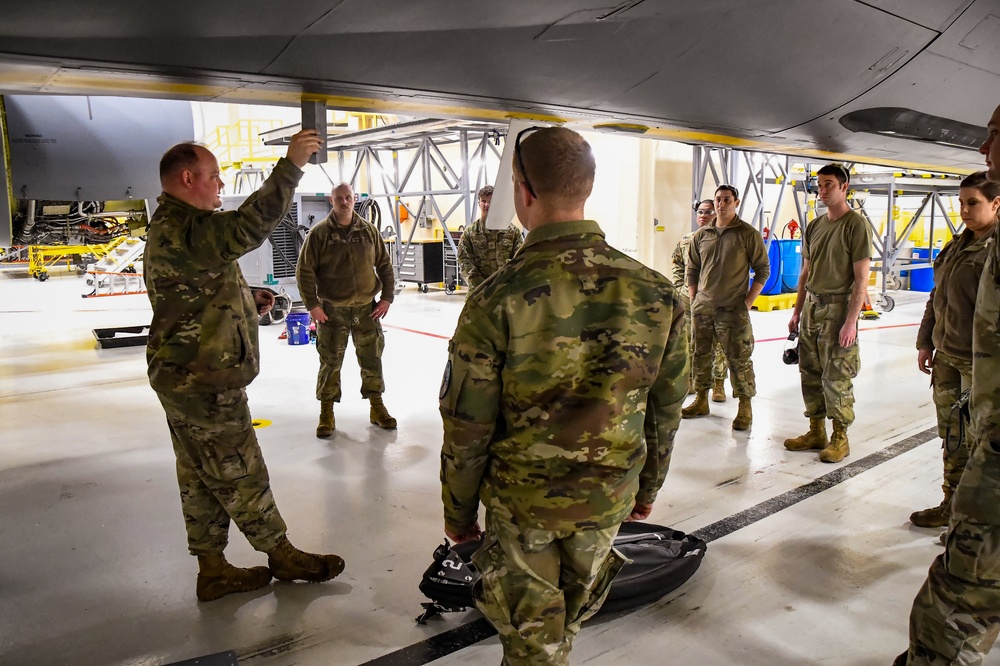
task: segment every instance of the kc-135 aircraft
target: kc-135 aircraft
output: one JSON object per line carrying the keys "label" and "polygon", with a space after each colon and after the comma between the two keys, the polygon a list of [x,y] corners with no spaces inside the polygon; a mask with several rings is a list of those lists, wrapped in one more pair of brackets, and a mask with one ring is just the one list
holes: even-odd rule
{"label": "kc-135 aircraft", "polygon": [[139,96],[193,100],[297,105],[304,100],[324,102],[335,108],[431,117],[561,122],[583,129],[594,127],[680,141],[738,147],[790,154],[959,172],[983,168],[975,150],[983,139],[982,119],[989,116],[1000,90],[1000,0],[567,0],[480,2],[461,0],[310,0],[292,3],[246,0],[237,4],[196,1],[106,0],[100,3],[38,0],[4,4],[0,26],[0,93]]}

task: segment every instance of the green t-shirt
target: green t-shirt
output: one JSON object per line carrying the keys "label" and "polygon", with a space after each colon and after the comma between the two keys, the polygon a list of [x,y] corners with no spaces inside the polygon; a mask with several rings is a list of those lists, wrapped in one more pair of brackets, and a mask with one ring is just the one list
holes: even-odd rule
{"label": "green t-shirt", "polygon": [[860,214],[852,210],[839,218],[831,221],[826,215],[822,215],[806,227],[802,244],[802,259],[809,262],[806,290],[819,295],[843,294],[851,292],[854,284],[853,264],[865,258],[870,258],[872,237],[870,226]]}

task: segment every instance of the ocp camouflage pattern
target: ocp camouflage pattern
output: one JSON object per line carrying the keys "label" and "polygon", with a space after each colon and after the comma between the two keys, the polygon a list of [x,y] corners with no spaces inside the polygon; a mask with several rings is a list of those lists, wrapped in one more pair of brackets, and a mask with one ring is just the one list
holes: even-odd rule
{"label": "ocp camouflage pattern", "polygon": [[458,263],[466,283],[471,290],[478,286],[510,261],[523,243],[521,231],[512,225],[500,230],[487,229],[484,220],[478,219],[463,232],[459,245]]}
{"label": "ocp camouflage pattern", "polygon": [[637,500],[651,505],[665,478],[688,381],[688,343],[683,331],[683,314],[675,289],[665,277],[609,246],[595,221],[547,224],[532,231],[513,261],[469,295],[449,347],[450,373],[439,404],[444,424],[441,473],[446,526],[459,533],[476,522],[478,504],[507,508],[520,529],[567,530],[602,529],[623,521]]}
{"label": "ocp camouflage pattern", "polygon": [[237,262],[242,255],[261,245],[288,212],[293,193],[303,172],[283,157],[262,186],[235,211],[216,212],[199,209],[165,193],[158,198],[159,204],[150,221],[144,260],[145,280],[153,313],[147,349],[148,375],[153,389],[164,392],[239,388],[247,386],[259,372],[257,307]]}

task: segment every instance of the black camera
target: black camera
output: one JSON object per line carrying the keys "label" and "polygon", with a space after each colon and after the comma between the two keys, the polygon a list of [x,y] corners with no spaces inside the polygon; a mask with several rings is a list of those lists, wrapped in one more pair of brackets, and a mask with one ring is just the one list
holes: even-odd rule
{"label": "black camera", "polygon": [[782,356],[783,362],[787,365],[795,365],[799,363],[798,342],[798,333],[794,332],[788,336]]}

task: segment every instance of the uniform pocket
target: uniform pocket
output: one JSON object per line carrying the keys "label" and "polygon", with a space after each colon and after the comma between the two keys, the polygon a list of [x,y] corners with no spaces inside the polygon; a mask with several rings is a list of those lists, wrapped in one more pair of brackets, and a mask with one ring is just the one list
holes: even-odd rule
{"label": "uniform pocket", "polygon": [[249,419],[249,412],[242,403],[242,391],[227,391],[216,395],[216,426],[202,431],[206,438],[202,443],[201,465],[205,472],[215,479],[229,482],[247,476],[248,468],[245,453],[249,438],[255,438]]}
{"label": "uniform pocket", "polygon": [[494,627],[509,627],[512,623],[511,610],[503,589],[503,569],[501,565],[503,560],[503,552],[498,540],[494,537],[488,537],[486,542],[476,552],[471,559],[480,575],[479,579],[474,583],[472,594],[476,606]]}
{"label": "uniform pocket", "polygon": [[600,568],[595,578],[595,582],[588,599],[571,617],[567,617],[567,625],[577,625],[587,620],[597,612],[610,590],[611,585],[621,569],[629,560],[616,549],[612,547]]}

